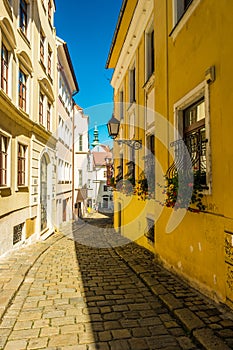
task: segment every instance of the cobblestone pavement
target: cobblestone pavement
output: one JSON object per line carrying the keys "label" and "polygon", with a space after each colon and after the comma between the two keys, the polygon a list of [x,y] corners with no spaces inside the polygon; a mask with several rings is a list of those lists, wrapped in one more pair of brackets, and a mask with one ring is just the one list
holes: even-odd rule
{"label": "cobblestone pavement", "polygon": [[95,220],[96,226],[86,222],[70,224],[63,227],[62,233],[56,234],[45,241],[36,243],[13,252],[5,258],[0,259],[0,349],[12,350],[29,349],[65,349],[90,350],[99,349],[134,350],[165,349],[169,350],[184,349],[198,349],[221,350],[233,349],[233,312],[224,306],[216,305],[180,280],[155,262],[153,254],[135,244],[113,234],[110,229],[104,227],[104,219]]}

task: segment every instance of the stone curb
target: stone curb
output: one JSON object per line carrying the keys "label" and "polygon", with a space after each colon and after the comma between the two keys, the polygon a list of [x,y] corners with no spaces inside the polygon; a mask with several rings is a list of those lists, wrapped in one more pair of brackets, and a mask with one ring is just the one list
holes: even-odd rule
{"label": "stone curb", "polygon": [[[213,330],[207,327],[207,326],[196,314],[186,307],[180,299],[178,299],[162,285],[159,284],[155,277],[151,277],[153,274],[154,269],[149,266],[143,266],[144,264],[140,266],[140,259],[134,260],[134,258],[130,259],[129,254],[124,252],[124,248],[115,248],[116,252],[137,275],[150,289],[166,306],[170,312],[190,335],[191,335],[195,342],[203,347],[203,349],[210,350],[230,350],[231,348],[220,338],[214,334]],[[167,271],[164,267],[160,266],[163,271],[168,275],[172,275],[172,272]],[[192,290],[191,286],[189,290]],[[176,275],[174,278],[177,279]]]}

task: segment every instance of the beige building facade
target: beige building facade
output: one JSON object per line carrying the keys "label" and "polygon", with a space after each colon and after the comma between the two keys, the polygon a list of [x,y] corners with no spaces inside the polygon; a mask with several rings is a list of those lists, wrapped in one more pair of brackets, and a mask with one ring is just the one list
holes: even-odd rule
{"label": "beige building facade", "polygon": [[54,231],[54,223],[56,184],[56,155],[55,148],[57,139],[53,136],[56,129],[56,91],[57,81],[55,68],[57,59],[55,30],[53,24],[55,5],[52,0],[47,2],[39,1],[12,1],[0,0],[0,29],[1,63],[0,72],[1,76],[0,87],[0,229],[1,233],[0,242],[0,255],[22,244],[42,237],[46,237]]}

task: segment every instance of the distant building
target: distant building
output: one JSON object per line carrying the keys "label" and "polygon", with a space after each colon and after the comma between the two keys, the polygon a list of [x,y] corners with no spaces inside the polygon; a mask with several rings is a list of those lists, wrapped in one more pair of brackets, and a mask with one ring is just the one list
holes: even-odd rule
{"label": "distant building", "polygon": [[56,154],[57,164],[56,204],[56,226],[58,227],[63,222],[71,220],[73,211],[72,204],[72,180],[73,144],[73,126],[74,110],[72,97],[74,93],[77,93],[79,89],[75,74],[73,68],[67,45],[63,40],[57,37],[57,48],[58,86],[57,113],[58,117],[57,140]]}
{"label": "distant building", "polygon": [[100,211],[109,210],[113,210],[113,202],[112,189],[107,183],[107,159],[112,160],[112,153],[110,150],[109,146],[103,145],[99,143],[98,130],[95,126],[94,133],[94,139],[92,143],[93,147],[90,152],[89,164],[88,181],[88,205],[95,210]]}
{"label": "distant building", "polygon": [[83,113],[83,109],[75,104],[74,109],[74,147],[73,181],[74,203],[74,208],[75,218],[84,216],[87,210],[87,195],[88,187],[90,184],[88,181],[89,152],[89,140],[88,133],[89,121],[89,117]]}

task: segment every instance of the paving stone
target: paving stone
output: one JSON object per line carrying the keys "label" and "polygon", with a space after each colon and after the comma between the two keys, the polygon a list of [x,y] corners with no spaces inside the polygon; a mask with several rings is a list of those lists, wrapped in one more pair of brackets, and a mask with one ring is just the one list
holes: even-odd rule
{"label": "paving stone", "polygon": [[[13,285],[16,290],[6,289],[9,295],[0,293],[3,302],[0,306],[2,314],[7,310],[0,326],[0,347],[5,345],[8,332],[12,332],[6,346],[14,344],[14,350],[22,349],[49,349],[108,350],[166,349],[179,350],[198,349],[184,329],[188,329],[205,350],[227,350],[219,347],[223,345],[232,348],[231,338],[232,324],[230,318],[231,313],[227,314],[192,289],[155,262],[153,254],[133,243],[114,249],[97,249],[83,246],[69,238],[59,235],[59,241],[51,238],[42,243],[30,246],[22,255],[24,250],[12,254],[13,260],[4,261],[5,268],[9,269],[9,274],[3,278],[0,273],[0,289],[4,286],[7,277],[8,287]],[[13,280],[17,272],[28,273],[23,282],[24,275],[17,275],[17,279]],[[90,235],[90,226],[81,234]],[[103,229],[103,238],[107,234],[107,230]],[[6,306],[10,296],[12,304]],[[71,234],[67,225],[66,233]],[[119,253],[127,262],[119,257]],[[38,333],[29,333],[34,330]]]}
{"label": "paving stone", "polygon": [[230,349],[226,344],[226,343],[219,338],[214,335],[213,331],[205,328],[201,329],[194,330],[193,334],[197,340],[204,348],[204,349],[211,350],[230,350]]}
{"label": "paving stone", "polygon": [[14,326],[14,330],[19,330],[28,329],[32,328],[33,322],[34,321],[18,321]]}
{"label": "paving stone", "polygon": [[27,341],[25,340],[16,340],[14,341],[8,341],[8,342],[4,348],[4,350],[23,350],[27,348]]}
{"label": "paving stone", "polygon": [[23,330],[13,330],[9,337],[10,340],[24,339],[37,338],[39,335],[39,329],[27,329]]}
{"label": "paving stone", "polygon": [[45,337],[49,336],[50,338],[54,335],[58,335],[59,333],[59,328],[57,327],[46,327],[42,328],[40,333],[40,337]]}
{"label": "paving stone", "polygon": [[196,347],[192,342],[190,339],[190,338],[184,336],[182,337],[177,337],[177,340],[180,346],[183,350],[187,350],[196,349]]}
{"label": "paving stone", "polygon": [[84,325],[82,324],[74,324],[70,325],[65,325],[60,327],[60,330],[61,334],[70,334],[74,333],[78,334],[80,332],[84,332]]}
{"label": "paving stone", "polygon": [[197,328],[201,328],[205,326],[204,322],[199,318],[191,311],[188,309],[178,309],[174,311],[174,313],[186,328],[189,331],[191,331]]}
{"label": "paving stone", "polygon": [[164,303],[169,309],[169,310],[173,310],[182,308],[183,307],[183,303],[179,300],[177,299],[172,295],[168,293],[166,294],[161,294],[161,298]]}
{"label": "paving stone", "polygon": [[47,336],[46,338],[31,339],[29,342],[29,344],[27,348],[28,349],[40,349],[47,348],[48,340]]}
{"label": "paving stone", "polygon": [[130,347],[131,349],[138,350],[148,350],[148,345],[146,341],[147,340],[135,338],[136,339],[132,338],[129,341]]}
{"label": "paving stone", "polygon": [[71,345],[76,345],[78,342],[78,338],[76,334],[68,334],[64,335],[56,335],[52,337],[49,341],[48,346],[53,347],[53,346],[58,347],[66,346]]}

